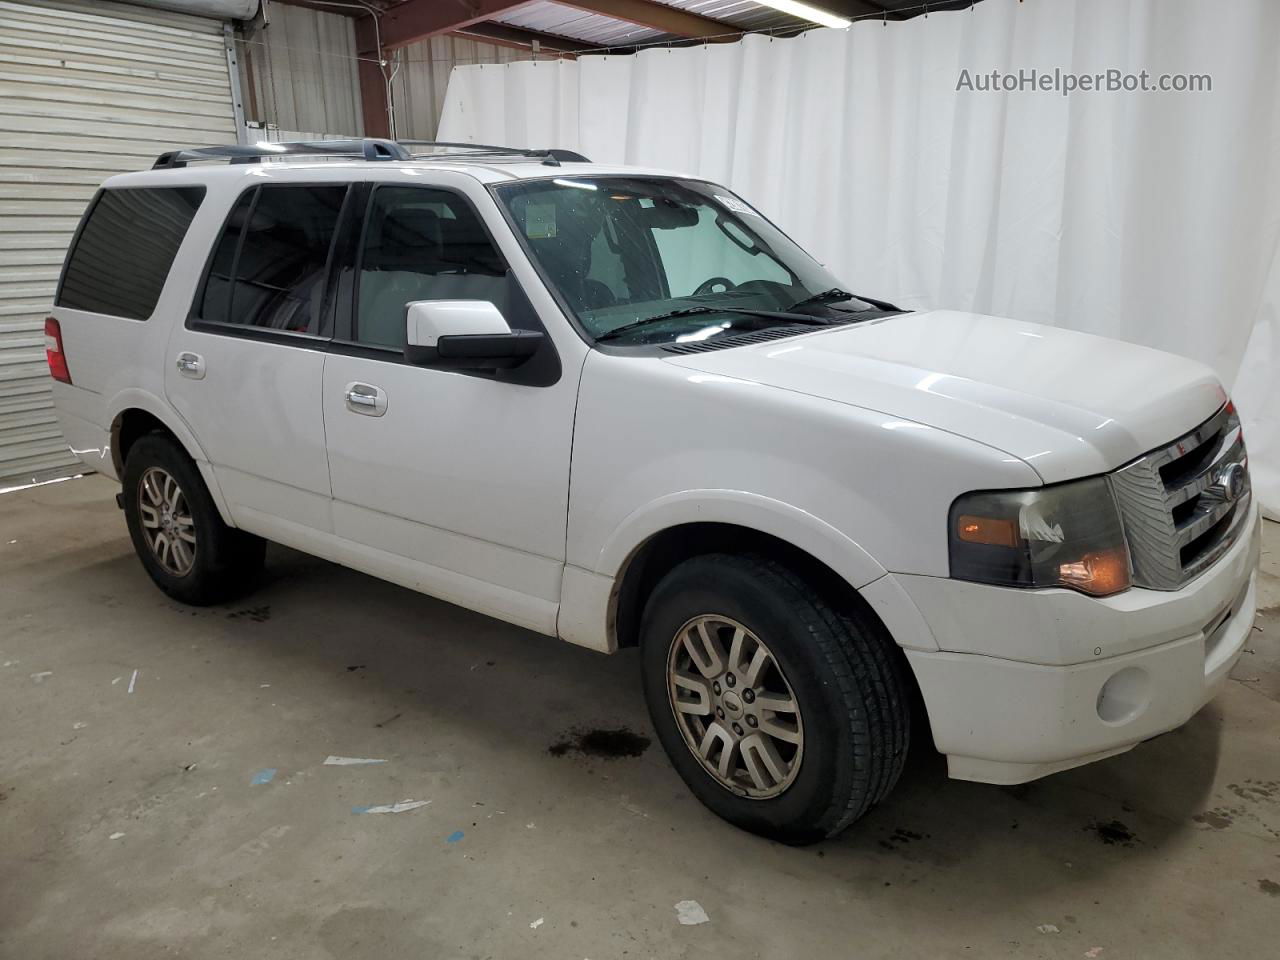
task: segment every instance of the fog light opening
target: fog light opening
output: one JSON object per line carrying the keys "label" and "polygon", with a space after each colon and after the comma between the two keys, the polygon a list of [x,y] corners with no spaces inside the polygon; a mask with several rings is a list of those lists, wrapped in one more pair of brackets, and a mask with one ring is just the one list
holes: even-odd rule
{"label": "fog light opening", "polygon": [[1106,681],[1099,692],[1096,707],[1098,716],[1103,722],[1114,725],[1129,722],[1144,712],[1150,702],[1151,692],[1150,676],[1146,671],[1136,667],[1129,667],[1119,671]]}

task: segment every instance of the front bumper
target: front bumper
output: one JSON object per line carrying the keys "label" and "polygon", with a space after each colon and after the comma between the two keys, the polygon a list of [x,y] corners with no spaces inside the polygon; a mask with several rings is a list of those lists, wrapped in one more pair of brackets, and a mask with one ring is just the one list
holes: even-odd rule
{"label": "front bumper", "polygon": [[1217,563],[1177,592],[1135,589],[1102,601],[1066,590],[1024,591],[925,577],[897,576],[897,581],[928,623],[938,650],[905,649],[923,695],[937,748],[948,757],[949,773],[954,778],[1004,784],[1024,782],[1130,749],[1137,743],[1181,726],[1219,691],[1248,639],[1256,608],[1256,574],[1260,545],[1260,519],[1253,505],[1248,531]]}

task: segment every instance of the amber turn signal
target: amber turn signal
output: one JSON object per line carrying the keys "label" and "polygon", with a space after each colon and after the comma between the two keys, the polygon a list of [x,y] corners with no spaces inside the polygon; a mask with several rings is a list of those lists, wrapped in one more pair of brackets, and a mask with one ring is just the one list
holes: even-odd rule
{"label": "amber turn signal", "polygon": [[957,535],[961,541],[1007,547],[1017,546],[1017,532],[1011,520],[998,518],[963,515],[957,518]]}

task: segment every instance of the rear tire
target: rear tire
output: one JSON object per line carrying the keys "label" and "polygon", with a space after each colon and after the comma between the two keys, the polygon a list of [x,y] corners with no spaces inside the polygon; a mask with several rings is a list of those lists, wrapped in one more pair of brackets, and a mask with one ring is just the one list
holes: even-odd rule
{"label": "rear tire", "polygon": [[657,584],[646,605],[640,630],[644,692],[656,731],[675,768],[699,800],[718,815],[741,828],[789,844],[807,844],[836,835],[876,805],[895,785],[906,759],[910,732],[909,686],[892,639],[870,610],[835,610],[810,586],[780,563],[760,556],[711,554],[681,562]]}
{"label": "rear tire", "polygon": [[124,512],[134,547],[146,571],[161,590],[181,602],[201,606],[223,602],[246,591],[263,567],[266,541],[230,527],[223,522],[196,465],[176,441],[163,433],[152,433],[138,439],[129,450],[122,480]]}

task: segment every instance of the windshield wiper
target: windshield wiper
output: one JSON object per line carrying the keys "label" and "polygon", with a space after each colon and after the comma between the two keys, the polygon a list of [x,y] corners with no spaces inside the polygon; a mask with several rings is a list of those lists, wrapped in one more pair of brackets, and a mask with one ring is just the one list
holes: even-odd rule
{"label": "windshield wiper", "polygon": [[837,288],[832,288],[801,299],[789,305],[786,310],[795,310],[803,307],[822,304],[833,303],[856,299],[867,303],[880,310],[889,311],[896,311],[900,309],[891,303],[856,294]]}
{"label": "windshield wiper", "polygon": [[632,321],[602,333],[595,338],[597,342],[615,339],[632,331],[655,323],[687,316],[715,314],[732,314],[784,320],[798,324],[813,326],[830,326],[832,321],[807,315],[785,312],[732,307],[692,306]]}

